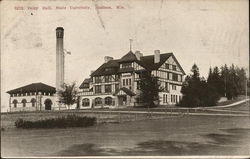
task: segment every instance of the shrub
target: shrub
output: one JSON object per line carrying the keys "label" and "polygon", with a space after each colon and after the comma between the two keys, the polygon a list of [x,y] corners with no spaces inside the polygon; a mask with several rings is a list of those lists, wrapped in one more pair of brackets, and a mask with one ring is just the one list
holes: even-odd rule
{"label": "shrub", "polygon": [[15,123],[15,126],[18,128],[22,128],[26,129],[33,128],[57,128],[76,127],[86,127],[93,126],[96,122],[96,118],[94,117],[85,117],[87,116],[82,117],[74,115],[69,115],[65,117],[61,117],[50,119],[41,120],[35,121],[26,121],[22,119],[18,119]]}

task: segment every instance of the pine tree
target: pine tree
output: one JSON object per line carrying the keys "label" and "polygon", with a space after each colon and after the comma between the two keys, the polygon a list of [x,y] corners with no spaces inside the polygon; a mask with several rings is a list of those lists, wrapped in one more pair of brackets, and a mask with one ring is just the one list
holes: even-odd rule
{"label": "pine tree", "polygon": [[[208,85],[208,84],[204,78],[200,78],[199,73],[199,69],[196,64],[194,64],[191,70],[192,74],[186,77],[182,87],[181,92],[183,95],[183,97],[180,103],[180,106],[189,107],[208,106],[215,106],[219,98],[218,93],[217,95],[215,87]],[[212,69],[210,69],[209,76],[209,80],[212,80],[213,82],[213,74]]]}
{"label": "pine tree", "polygon": [[213,71],[212,68],[210,68],[209,73],[207,80],[208,85],[214,89],[215,93],[217,93],[218,96],[223,96],[224,92],[223,81],[220,76],[219,68],[217,66],[213,68]]}
{"label": "pine tree", "polygon": [[236,67],[236,73],[239,79],[238,78],[237,84],[239,88],[239,94],[240,94],[242,95],[246,93],[246,81],[247,79],[245,69]]}
{"label": "pine tree", "polygon": [[229,70],[226,64],[225,65],[221,67],[221,76],[220,77],[222,82],[223,80],[223,93],[225,97],[228,97],[227,93],[228,89],[227,90],[229,78]]}

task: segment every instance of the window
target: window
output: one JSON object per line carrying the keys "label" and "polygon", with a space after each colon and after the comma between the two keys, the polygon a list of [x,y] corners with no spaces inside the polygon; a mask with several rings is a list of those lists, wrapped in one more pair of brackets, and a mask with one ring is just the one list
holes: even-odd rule
{"label": "window", "polygon": [[105,85],[105,93],[110,93],[111,91],[111,85]]}
{"label": "window", "polygon": [[178,81],[178,75],[177,74],[173,73],[173,81]]}
{"label": "window", "polygon": [[167,94],[163,94],[163,103],[167,103]]}
{"label": "window", "polygon": [[85,106],[89,106],[90,104],[89,99],[88,98],[84,98],[82,101],[82,106],[84,107]]}
{"label": "window", "polygon": [[169,78],[167,79],[172,80],[172,73],[168,73],[169,77]]}
{"label": "window", "polygon": [[119,89],[119,84],[115,84],[115,91],[118,91]]}
{"label": "window", "polygon": [[172,90],[176,90],[176,85],[172,84]]}
{"label": "window", "polygon": [[179,81],[182,82],[182,75],[179,75]]}
{"label": "window", "polygon": [[110,97],[106,97],[105,100],[105,105],[112,105],[112,98]]}
{"label": "window", "polygon": [[112,80],[112,76],[105,76],[105,82],[111,82]]}
{"label": "window", "polygon": [[176,70],[176,65],[172,65],[172,68],[175,72]]}
{"label": "window", "polygon": [[177,95],[175,95],[175,101],[177,104]]}
{"label": "window", "polygon": [[131,79],[123,79],[123,86],[127,86],[131,85],[132,81],[131,83]]}
{"label": "window", "polygon": [[24,98],[21,102],[23,103],[23,107],[26,107],[27,100],[25,99]]}
{"label": "window", "polygon": [[102,105],[102,98],[98,97],[96,98],[95,99],[95,105]]}
{"label": "window", "polygon": [[125,86],[125,79],[123,79],[123,86]]}
{"label": "window", "polygon": [[96,87],[95,85],[95,93],[101,93],[101,85],[97,85]]}
{"label": "window", "polygon": [[131,68],[132,67],[132,63],[123,63],[122,66],[122,68]]}
{"label": "window", "polygon": [[169,69],[169,64],[165,64],[165,68],[168,69]]}
{"label": "window", "polygon": [[14,99],[12,103],[14,104],[14,108],[18,107],[17,106],[18,101],[15,99],[15,101]]}
{"label": "window", "polygon": [[169,83],[165,82],[165,90],[168,90],[168,84]]}
{"label": "window", "polygon": [[96,77],[95,78],[95,83],[101,83],[102,82],[101,77],[102,76],[98,76]]}
{"label": "window", "polygon": [[37,99],[33,98],[31,100],[32,107],[35,107],[36,100]]}

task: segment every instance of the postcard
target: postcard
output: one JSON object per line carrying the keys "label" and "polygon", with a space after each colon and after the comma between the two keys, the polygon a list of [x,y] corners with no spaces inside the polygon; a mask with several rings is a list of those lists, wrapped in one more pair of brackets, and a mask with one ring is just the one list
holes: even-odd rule
{"label": "postcard", "polygon": [[249,63],[249,1],[243,0],[99,0],[1,0],[1,7],[1,157],[5,158],[18,157],[36,157],[128,158],[250,158],[250,148]]}

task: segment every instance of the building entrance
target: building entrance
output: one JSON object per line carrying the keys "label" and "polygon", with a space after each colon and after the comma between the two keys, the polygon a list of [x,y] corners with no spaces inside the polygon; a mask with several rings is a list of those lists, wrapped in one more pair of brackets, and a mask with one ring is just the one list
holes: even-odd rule
{"label": "building entrance", "polygon": [[45,110],[51,110],[52,102],[50,99],[46,99],[44,103],[45,105]]}
{"label": "building entrance", "polygon": [[118,102],[119,106],[122,106],[127,104],[127,99],[126,95],[121,95],[123,96],[118,96]]}

